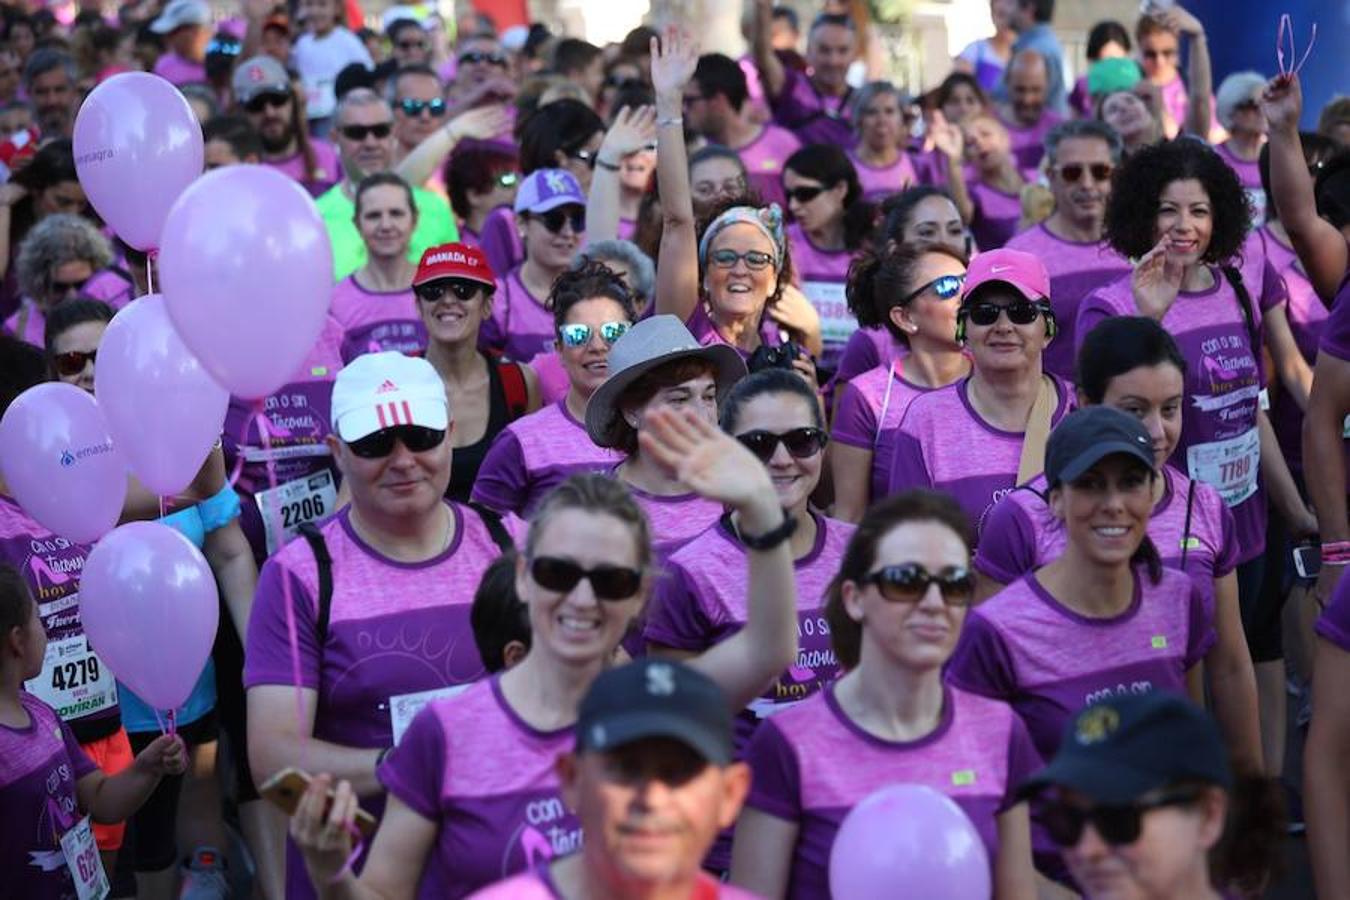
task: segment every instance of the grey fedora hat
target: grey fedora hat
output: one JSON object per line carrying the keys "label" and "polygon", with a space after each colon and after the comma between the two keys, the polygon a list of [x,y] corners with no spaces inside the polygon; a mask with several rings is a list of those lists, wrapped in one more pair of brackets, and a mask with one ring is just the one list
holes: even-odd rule
{"label": "grey fedora hat", "polygon": [[746,363],[735,349],[726,344],[701,345],[677,317],[669,314],[653,316],[638,322],[616,341],[610,349],[608,359],[609,376],[591,396],[584,415],[587,432],[596,445],[610,448],[618,442],[621,417],[618,401],[626,389],[645,374],[669,362],[687,359],[703,359],[714,365],[719,401],[731,386],[747,374]]}

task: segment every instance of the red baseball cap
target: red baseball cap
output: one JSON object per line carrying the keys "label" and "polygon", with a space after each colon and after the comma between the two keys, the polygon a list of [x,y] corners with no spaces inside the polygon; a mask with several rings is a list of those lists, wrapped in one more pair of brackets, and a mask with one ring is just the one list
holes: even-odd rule
{"label": "red baseball cap", "polygon": [[428,248],[421,257],[412,285],[416,287],[434,281],[451,278],[476,282],[491,288],[495,287],[495,277],[486,256],[479,248],[461,243],[448,243]]}
{"label": "red baseball cap", "polygon": [[976,255],[968,268],[962,296],[963,302],[983,285],[999,282],[1007,284],[1015,288],[1028,299],[1034,301],[1048,299],[1050,295],[1050,281],[1046,269],[1038,257],[1025,252],[1008,249],[997,249]]}

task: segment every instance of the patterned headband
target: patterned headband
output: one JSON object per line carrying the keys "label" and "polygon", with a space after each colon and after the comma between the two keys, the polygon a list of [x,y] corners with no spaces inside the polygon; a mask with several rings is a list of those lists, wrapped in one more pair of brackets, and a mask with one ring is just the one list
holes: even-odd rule
{"label": "patterned headband", "polygon": [[748,206],[739,206],[730,208],[717,217],[706,229],[698,247],[698,257],[700,269],[706,268],[707,256],[712,242],[719,233],[734,224],[749,224],[754,226],[771,241],[775,248],[775,265],[777,270],[782,271],[785,253],[785,239],[782,209],[778,204],[772,203],[768,207],[760,208]]}

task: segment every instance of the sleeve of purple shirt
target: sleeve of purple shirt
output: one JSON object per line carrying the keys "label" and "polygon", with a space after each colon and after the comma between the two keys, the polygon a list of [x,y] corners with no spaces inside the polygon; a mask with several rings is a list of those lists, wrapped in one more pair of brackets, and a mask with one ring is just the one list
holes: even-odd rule
{"label": "sleeve of purple shirt", "polygon": [[858,390],[851,384],[845,383],[837,397],[835,415],[831,439],[850,446],[869,450],[873,449],[876,441],[878,424],[874,413],[870,405]]}
{"label": "sleeve of purple shirt", "polygon": [[991,698],[1008,701],[1014,696],[1017,687],[1015,671],[1011,657],[1003,640],[994,627],[977,609],[968,615],[953,655],[947,665],[946,676],[949,683],[960,689]]}
{"label": "sleeve of purple shirt", "polygon": [[1206,605],[1198,587],[1190,581],[1189,608],[1189,620],[1187,649],[1184,666],[1188,671],[1205,656],[1218,640],[1211,617],[1206,613]]}
{"label": "sleeve of purple shirt", "polygon": [[1074,351],[1075,359],[1081,349],[1084,339],[1099,322],[1114,315],[1114,310],[1094,293],[1084,300],[1078,310],[1074,331],[1075,343]]}
{"label": "sleeve of purple shirt", "polygon": [[712,644],[712,626],[691,584],[687,570],[677,563],[667,562],[667,575],[658,579],[647,615],[643,635],[646,642],[689,651],[702,651]]}
{"label": "sleeve of purple shirt", "polygon": [[61,729],[63,743],[74,772],[74,780],[76,781],[98,770],[98,767],[82,748],[69,725],[57,715],[57,720]]}
{"label": "sleeve of purple shirt", "polygon": [[512,230],[515,226],[513,214],[507,211],[503,214],[490,214],[484,223],[483,229],[479,237],[479,245],[488,259],[489,264],[498,278],[504,278],[508,271],[514,267],[514,247]]}
{"label": "sleeve of purple shirt", "polygon": [[872,329],[860,328],[850,336],[841,355],[835,377],[836,384],[842,384],[882,363],[881,357],[876,342],[868,332]]}
{"label": "sleeve of purple shirt", "polygon": [[1011,493],[996,505],[985,521],[974,561],[974,568],[987,577],[1006,586],[1034,570],[1036,561],[1036,537],[1033,526],[1022,507],[1013,501]]}
{"label": "sleeve of purple shirt", "polygon": [[1350,277],[1340,287],[1330,315],[1324,324],[1318,351],[1344,361],[1350,361]]}
{"label": "sleeve of purple shirt", "polygon": [[933,488],[932,479],[924,461],[921,443],[911,435],[902,430],[897,433],[888,490],[888,494],[915,488]]}
{"label": "sleeve of purple shirt", "polygon": [[440,822],[439,802],[447,757],[442,727],[432,705],[427,705],[415,716],[399,744],[391,750],[377,771],[377,777],[386,790],[423,817],[434,822]]}
{"label": "sleeve of purple shirt", "polygon": [[502,514],[523,512],[528,486],[528,477],[522,448],[519,439],[509,428],[501,432],[491,443],[478,472],[472,489],[471,500]]}
{"label": "sleeve of purple shirt", "polygon": [[1288,298],[1287,286],[1283,278],[1270,262],[1266,260],[1263,267],[1260,295],[1257,299],[1259,311],[1263,314],[1276,306],[1286,303]]}
{"label": "sleeve of purple shirt", "polygon": [[1346,653],[1350,653],[1350,577],[1342,576],[1329,602],[1315,624],[1316,633],[1323,639],[1338,647]]}
{"label": "sleeve of purple shirt", "polygon": [[1005,794],[998,809],[999,813],[1005,812],[1019,802],[1015,795],[1018,786],[1041,768],[1044,764],[1031,739],[1027,727],[1019,715],[1012,713],[1008,747],[1008,767]]}
{"label": "sleeve of purple shirt", "polygon": [[753,773],[752,787],[746,802],[749,807],[784,820],[795,822],[801,819],[801,780],[798,760],[792,748],[776,724],[771,720],[766,720],[756,729],[747,749],[745,758]]}
{"label": "sleeve of purple shirt", "polygon": [[261,685],[294,685],[294,679],[286,610],[286,586],[283,579],[289,582],[289,594],[294,606],[301,686],[315,690],[319,687],[322,650],[318,643],[313,600],[299,579],[279,565],[276,557],[265,562],[260,573],[250,618],[245,652],[244,681],[246,687]]}

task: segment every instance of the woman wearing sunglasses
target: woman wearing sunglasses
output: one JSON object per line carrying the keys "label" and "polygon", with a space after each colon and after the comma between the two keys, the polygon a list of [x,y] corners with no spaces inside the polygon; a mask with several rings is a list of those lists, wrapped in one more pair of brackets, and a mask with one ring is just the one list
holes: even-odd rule
{"label": "woman wearing sunglasses", "polygon": [[430,248],[424,253],[412,282],[421,320],[429,337],[426,357],[441,377],[456,420],[450,436],[452,463],[447,498],[467,503],[488,448],[508,423],[540,408],[538,377],[528,364],[490,358],[477,347],[481,325],[491,312],[496,282],[481,249],[454,242]]}
{"label": "woman wearing sunglasses", "polygon": [[[825,588],[837,569],[853,527],[810,511],[809,499],[822,477],[827,439],[816,394],[794,371],[767,368],[740,381],[727,396],[722,413],[722,427],[761,460],[768,469],[779,502],[796,527],[789,541],[797,587],[798,659],[741,714],[737,728],[737,751],[742,753],[758,722],[803,700],[834,679],[838,671],[824,619]],[[739,537],[739,523],[734,513],[727,513],[714,525],[670,556],[648,612],[644,633],[650,653],[683,659],[705,651],[743,629],[747,615],[747,584],[734,577],[743,571],[747,552]],[[727,871],[732,858],[729,832],[718,841],[703,864],[714,871]]]}
{"label": "woman wearing sunglasses", "polygon": [[887,493],[914,487],[934,488],[952,493],[981,534],[989,511],[1006,493],[1043,471],[1045,435],[1074,405],[1071,385],[1042,371],[1042,352],[1055,333],[1055,320],[1048,300],[1049,278],[1036,256],[1005,249],[979,254],[971,264],[963,287],[955,337],[971,358],[970,376],[912,399],[897,429]]}
{"label": "woman wearing sunglasses", "polygon": [[1267,200],[1260,176],[1259,162],[1260,152],[1266,141],[1268,127],[1259,102],[1267,80],[1261,74],[1251,71],[1230,73],[1219,85],[1216,96],[1215,109],[1216,118],[1230,137],[1214,146],[1215,151],[1236,173],[1252,204],[1254,224],[1258,227],[1267,219]]}
{"label": "woman wearing sunglasses", "polygon": [[786,229],[800,287],[820,316],[823,345],[822,368],[833,373],[845,344],[859,326],[846,304],[845,290],[850,260],[872,231],[875,207],[862,199],[862,188],[852,162],[841,148],[830,145],[811,145],[798,150],[784,163],[783,186],[794,221]]}
{"label": "woman wearing sunglasses", "polygon": [[1022,786],[1018,795],[1034,797],[1049,836],[1061,849],[1069,871],[1086,900],[1133,900],[1137,898],[1212,898],[1261,895],[1279,861],[1284,835],[1279,784],[1271,780],[1233,775],[1215,724],[1199,709],[1181,697],[1162,691],[1112,696],[1079,712],[1069,727],[1069,734],[1050,764]]}
{"label": "woman wearing sunglasses", "polygon": [[973,168],[973,177],[968,179],[969,208],[962,210],[980,252],[1002,248],[1016,232],[1021,218],[1021,191],[1030,181],[1018,167],[1006,128],[994,115],[982,113],[971,118],[963,126],[966,159]]}
{"label": "woman wearing sunglasses", "polygon": [[892,467],[896,430],[910,404],[917,396],[953,383],[969,374],[971,365],[955,338],[960,295],[966,276],[965,256],[944,244],[904,244],[879,254],[864,253],[851,266],[848,301],[861,327],[878,331],[896,345],[890,360],[848,380],[836,396],[832,435],[835,442],[831,455],[836,517],[847,522],[858,522],[872,501],[885,496]]}
{"label": "woman wearing sunglasses", "polygon": [[514,204],[517,227],[526,251],[525,260],[499,278],[492,315],[483,325],[479,343],[481,348],[519,362],[526,362],[554,348],[554,318],[546,303],[556,279],[567,270],[576,251],[580,248],[585,230],[586,197],[575,178],[562,169],[540,169],[526,176],[519,187]]}
{"label": "woman wearing sunglasses", "polygon": [[841,821],[854,805],[885,785],[901,782],[924,784],[952,798],[969,816],[989,852],[995,899],[1035,897],[1027,807],[1013,796],[1014,786],[1040,763],[1022,722],[1007,705],[943,684],[942,669],[955,647],[975,586],[969,569],[971,534],[968,518],[947,495],[915,490],[886,499],[869,510],[849,542],[827,595],[825,615],[834,656],[847,673],[806,700],[759,725],[748,751],[756,781],[736,829],[731,881],[766,897],[827,898],[830,851]]}
{"label": "woman wearing sunglasses", "polygon": [[[1244,772],[1262,771],[1255,679],[1238,606],[1236,570],[1238,550],[1232,516],[1212,486],[1192,480],[1168,462],[1181,436],[1186,362],[1172,337],[1156,321],[1142,317],[1118,317],[1102,321],[1085,340],[1078,361],[1078,401],[1085,406],[1105,405],[1137,417],[1148,431],[1159,476],[1153,483],[1153,505],[1146,529],[1165,566],[1188,573],[1204,599],[1208,618],[1218,637],[1204,662],[1214,714],[1218,718],[1235,767]],[[1048,499],[1045,477],[1040,477],[1012,492],[992,510],[974,564],[979,580],[979,595],[982,600],[1058,558],[1068,541],[1065,523],[1055,515]]]}
{"label": "woman wearing sunglasses", "polygon": [[391,350],[412,354],[421,354],[427,348],[427,334],[411,289],[413,276],[417,268],[407,257],[418,214],[411,187],[397,175],[382,171],[361,180],[354,195],[355,223],[366,249],[366,264],[338,283],[333,292],[330,313],[343,329],[342,356],[346,363],[363,353]]}
{"label": "woman wearing sunglasses", "polygon": [[[516,590],[528,609],[533,640],[523,660],[502,674],[425,708],[377,773],[390,794],[384,818],[359,878],[344,869],[351,850],[351,792],[374,778],[374,754],[369,754],[356,784],[338,783],[333,815],[323,818],[323,792],[346,774],[316,778],[310,800],[292,822],[292,833],[305,848],[309,877],[339,897],[366,898],[429,896],[457,898],[549,859],[576,851],[581,844],[580,821],[562,802],[556,759],[572,749],[578,704],[594,680],[611,663],[623,637],[641,611],[658,571],[646,515],[630,493],[614,478],[595,473],[574,475],[553,491],[534,514],[517,568]],[[745,447],[691,410],[665,409],[651,413],[643,430],[643,450],[714,507],[731,509],[737,516],[748,553],[749,618],[745,629],[690,662],[718,683],[735,709],[749,701],[795,657],[795,589],[784,517],[765,468]]]}

